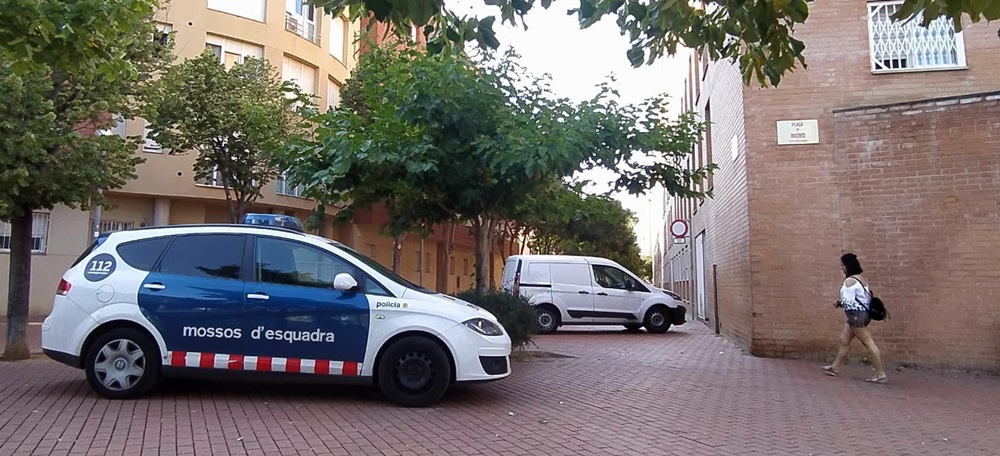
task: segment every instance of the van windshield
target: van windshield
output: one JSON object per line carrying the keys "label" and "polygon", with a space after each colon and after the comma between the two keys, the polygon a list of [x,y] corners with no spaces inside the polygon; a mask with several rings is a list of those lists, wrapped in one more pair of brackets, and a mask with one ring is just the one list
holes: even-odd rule
{"label": "van windshield", "polygon": [[423,292],[428,293],[437,293],[420,285],[415,284],[396,274],[381,264],[374,260],[342,244],[330,242],[330,245],[342,252],[360,261],[366,265],[374,269],[388,279],[401,286]]}

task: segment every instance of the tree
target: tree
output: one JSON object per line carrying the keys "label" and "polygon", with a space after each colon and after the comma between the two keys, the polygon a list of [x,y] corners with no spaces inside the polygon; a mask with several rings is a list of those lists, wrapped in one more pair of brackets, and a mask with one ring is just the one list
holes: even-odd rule
{"label": "tree", "polygon": [[[630,47],[626,55],[634,66],[651,63],[664,55],[673,55],[680,46],[707,52],[712,59],[728,58],[739,62],[746,84],[755,79],[761,85],[777,85],[781,77],[804,63],[804,43],[793,36],[795,26],[804,23],[808,17],[810,0],[707,0],[696,2],[669,0],[579,0],[579,2],[561,2],[579,6],[566,11],[577,17],[581,28],[587,28],[606,17],[614,18],[623,36],[629,37]],[[353,19],[372,16],[377,20],[392,24],[397,33],[407,34],[413,23],[423,28],[430,52],[461,51],[463,43],[474,42],[480,47],[495,49],[500,45],[493,28],[497,16],[480,18],[460,16],[446,9],[443,0],[316,0],[317,4],[335,15],[347,10]],[[902,21],[921,14],[924,26],[940,16],[951,18],[959,31],[964,16],[974,22],[1000,19],[1000,0],[905,0],[895,19]],[[527,26],[526,16],[535,5],[535,0],[483,0],[486,5],[495,6],[503,23]],[[540,0],[541,7],[548,8],[553,4],[553,0]]]}
{"label": "tree", "polygon": [[[429,227],[443,221],[463,221],[469,224],[476,240],[476,290],[482,292],[487,286],[487,258],[496,224],[517,214],[523,201],[558,180],[588,166],[606,167],[620,172],[617,187],[639,192],[659,182],[675,194],[694,194],[691,184],[706,176],[710,169],[680,170],[675,159],[688,155],[704,127],[688,115],[674,122],[665,119],[665,99],[659,97],[637,105],[619,105],[615,92],[605,85],[592,100],[577,104],[552,96],[548,79],[530,76],[511,53],[502,56],[486,53],[474,58],[462,55],[430,54],[410,49],[399,50],[391,43],[367,56],[355,71],[359,101],[324,115],[314,137],[293,149],[289,160],[295,164],[297,182],[304,184],[308,195],[321,201],[341,201],[349,208],[383,199],[405,197],[406,204],[395,204],[393,213],[403,221]],[[633,153],[659,157],[654,165],[641,165],[633,159]],[[393,189],[386,179],[400,186]]]}
{"label": "tree", "polygon": [[0,110],[0,218],[11,224],[7,347],[3,357],[11,361],[29,357],[26,334],[30,284],[33,212],[63,205],[74,207],[105,204],[99,189],[117,189],[134,177],[134,166],[140,161],[135,153],[139,139],[93,133],[113,126],[113,113],[127,119],[134,116],[142,100],[143,89],[171,53],[168,42],[157,31],[154,19],[157,2],[150,0],[15,1],[0,2],[0,93],[5,94]]}
{"label": "tree", "polygon": [[151,90],[151,101],[146,113],[150,128],[149,137],[159,143],[172,154],[184,154],[194,150],[198,154],[194,167],[195,180],[218,182],[224,190],[232,224],[237,223],[249,208],[261,195],[261,189],[280,172],[277,153],[284,148],[286,140],[305,134],[308,125],[302,120],[314,109],[311,99],[292,82],[284,82],[266,60],[250,58],[227,69],[213,52],[207,49],[203,54],[169,68]]}

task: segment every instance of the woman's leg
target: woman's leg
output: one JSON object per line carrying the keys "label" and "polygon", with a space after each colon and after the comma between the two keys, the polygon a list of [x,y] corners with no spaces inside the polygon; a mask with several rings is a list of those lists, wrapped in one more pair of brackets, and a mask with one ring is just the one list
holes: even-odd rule
{"label": "woman's leg", "polygon": [[870,333],[867,328],[854,328],[854,335],[861,341],[871,354],[873,363],[876,373],[876,378],[880,379],[886,377],[886,373],[884,368],[879,349],[873,340]]}
{"label": "woman's leg", "polygon": [[855,335],[850,326],[845,323],[844,328],[839,339],[840,345],[834,362],[826,369],[836,371],[843,364],[847,357],[850,345]]}

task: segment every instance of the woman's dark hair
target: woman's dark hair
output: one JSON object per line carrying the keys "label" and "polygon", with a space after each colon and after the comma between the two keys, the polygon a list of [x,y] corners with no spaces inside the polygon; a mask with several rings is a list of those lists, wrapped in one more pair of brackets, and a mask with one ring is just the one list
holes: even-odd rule
{"label": "woman's dark hair", "polygon": [[845,277],[861,274],[863,270],[858,259],[856,255],[852,253],[847,253],[841,256],[841,261],[845,268]]}

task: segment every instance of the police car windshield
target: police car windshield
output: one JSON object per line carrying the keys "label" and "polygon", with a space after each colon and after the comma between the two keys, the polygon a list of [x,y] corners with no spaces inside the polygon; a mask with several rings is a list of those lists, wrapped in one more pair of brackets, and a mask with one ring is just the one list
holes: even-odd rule
{"label": "police car windshield", "polygon": [[329,243],[335,248],[359,260],[368,266],[374,269],[390,280],[401,286],[424,292],[436,293],[435,292],[419,285],[413,283],[399,276],[381,264],[374,260],[342,244],[336,243]]}

